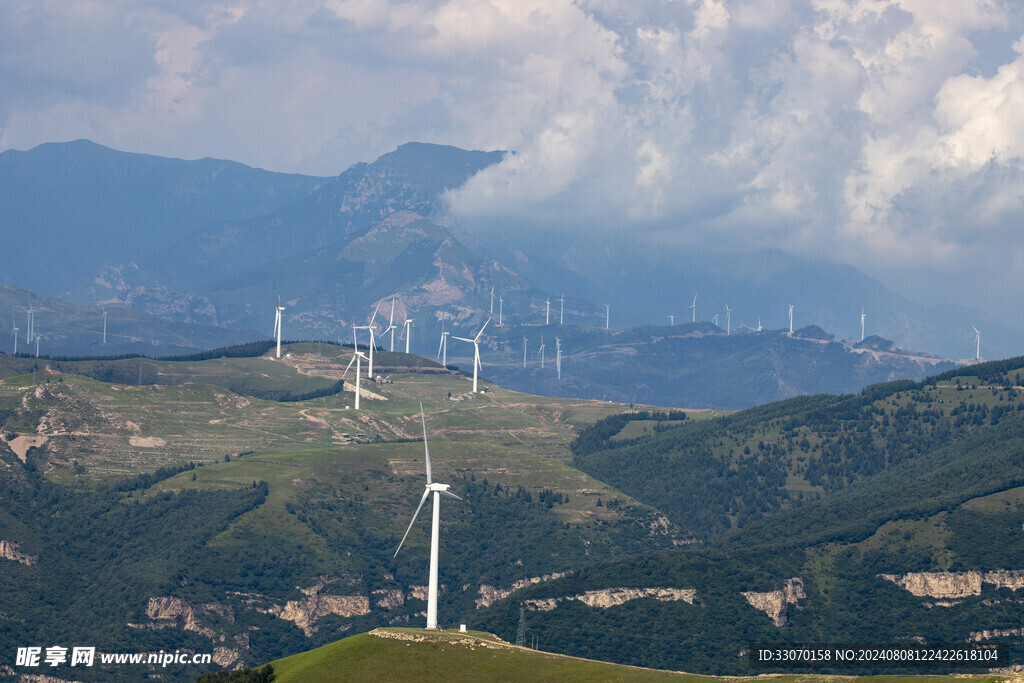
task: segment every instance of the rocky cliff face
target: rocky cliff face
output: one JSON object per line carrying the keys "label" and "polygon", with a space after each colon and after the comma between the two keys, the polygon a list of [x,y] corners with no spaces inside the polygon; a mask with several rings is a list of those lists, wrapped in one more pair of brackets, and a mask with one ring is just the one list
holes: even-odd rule
{"label": "rocky cliff face", "polygon": [[0,539],[0,558],[6,559],[30,566],[35,565],[38,561],[38,556],[24,553],[19,550],[21,544],[13,542]]}
{"label": "rocky cliff face", "polygon": [[475,601],[476,608],[479,609],[488,607],[495,602],[504,598],[521,589],[534,584],[550,581],[567,575],[568,572],[561,572],[535,577],[531,577],[516,581],[508,588],[500,588],[488,585],[482,585],[478,588],[480,597]]}
{"label": "rocky cliff face", "polygon": [[617,587],[587,592],[579,595],[554,598],[529,600],[525,601],[526,607],[534,611],[550,611],[556,608],[558,603],[569,600],[579,601],[591,607],[603,609],[623,604],[636,599],[649,598],[665,602],[682,601],[692,605],[696,597],[696,590],[685,588],[667,588],[663,587],[639,588]]}
{"label": "rocky cliff face", "polygon": [[370,601],[366,595],[336,595],[324,593],[324,589],[332,582],[326,579],[320,579],[312,586],[300,590],[307,596],[303,599],[287,602],[284,606],[274,605],[267,612],[282,619],[294,622],[308,637],[316,632],[315,622],[322,617],[333,614],[344,617],[361,616],[370,613]]}
{"label": "rocky cliff face", "polygon": [[766,592],[743,592],[742,594],[751,606],[766,613],[777,627],[785,627],[790,625],[788,610],[790,605],[797,605],[799,600],[806,598],[803,582],[801,578],[795,577],[786,581],[781,590]]}
{"label": "rocky cliff face", "polygon": [[[900,575],[880,574],[881,578],[891,581],[918,597],[929,597],[944,600],[956,600],[971,596],[981,595],[982,584],[990,584],[998,588],[1008,588],[1014,591],[1024,587],[1024,570],[997,570],[989,572],[968,571],[964,572],[919,572]],[[939,606],[947,606],[956,603],[940,602]]]}

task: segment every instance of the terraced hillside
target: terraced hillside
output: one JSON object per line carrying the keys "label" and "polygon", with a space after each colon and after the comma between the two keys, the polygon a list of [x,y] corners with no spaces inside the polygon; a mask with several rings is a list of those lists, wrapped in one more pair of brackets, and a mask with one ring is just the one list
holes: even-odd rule
{"label": "terraced hillside", "polygon": [[[577,429],[624,408],[619,404],[530,397],[484,383],[486,393],[470,394],[471,379],[404,354],[376,353],[378,382],[363,381],[363,411],[351,410],[351,372],[341,381],[351,350],[315,344],[288,345],[282,359],[265,356],[178,361],[49,361],[22,368],[27,359],[8,359],[0,386],[0,477],[9,495],[0,514],[0,537],[32,562],[5,559],[0,585],[6,607],[26,616],[4,627],[3,642],[34,642],[44,634],[119,649],[215,649],[220,665],[262,661],[382,625],[415,623],[424,608],[428,518],[424,515],[397,560],[391,558],[419,497],[424,476],[420,402],[424,408],[435,474],[467,500],[444,505],[441,620],[449,624],[521,586],[576,570],[601,558],[623,557],[688,541],[689,535],[656,512],[569,466],[571,441]],[[303,401],[266,400],[253,396],[275,385],[293,394],[337,386],[340,380],[346,390]],[[101,377],[133,377],[131,383],[98,381],[73,371]]]}

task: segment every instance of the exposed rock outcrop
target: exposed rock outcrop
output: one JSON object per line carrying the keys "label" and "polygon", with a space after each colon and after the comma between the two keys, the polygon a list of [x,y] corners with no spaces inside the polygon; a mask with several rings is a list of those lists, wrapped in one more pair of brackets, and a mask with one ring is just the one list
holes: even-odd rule
{"label": "exposed rock outcrop", "polygon": [[976,642],[998,638],[1017,637],[1024,636],[1024,628],[1013,628],[1009,629],[996,629],[977,631],[970,634],[969,640]]}
{"label": "exposed rock outcrop", "polygon": [[591,607],[603,609],[623,604],[636,599],[649,598],[665,602],[680,601],[693,604],[696,597],[696,589],[691,589],[658,587],[644,588],[635,588],[618,587],[591,591],[577,595],[558,598],[536,599],[527,600],[523,604],[529,609],[535,611],[550,611],[556,608],[558,603],[570,600],[580,601]]}
{"label": "exposed rock outcrop", "polygon": [[405,601],[402,591],[398,589],[381,589],[373,591],[376,606],[383,609],[391,610],[404,605]]}
{"label": "exposed rock outcrop", "polygon": [[196,632],[214,639],[215,634],[213,630],[200,624],[198,617],[212,615],[221,617],[230,622],[234,622],[234,613],[232,607],[215,603],[192,604],[179,597],[154,597],[149,599],[146,610],[146,615],[154,621],[149,624],[128,624],[136,628],[160,628],[173,627]]}
{"label": "exposed rock outcrop", "polygon": [[500,588],[488,585],[481,585],[479,589],[480,596],[475,602],[476,608],[479,609],[488,607],[495,602],[504,598],[521,589],[534,584],[550,581],[567,575],[567,572],[559,572],[536,577],[530,577],[513,582],[512,586],[508,588]]}
{"label": "exposed rock outcrop", "polygon": [[361,616],[370,613],[370,604],[369,597],[364,595],[338,595],[326,594],[322,592],[330,581],[320,580],[312,586],[300,590],[308,597],[295,601],[290,601],[283,606],[273,605],[267,612],[282,619],[294,622],[308,638],[318,630],[313,624],[319,619],[332,614],[344,617]]}
{"label": "exposed rock outcrop", "polygon": [[19,550],[21,544],[13,542],[0,539],[0,558],[6,559],[30,566],[35,565],[38,561],[38,556],[24,553]]}
{"label": "exposed rock outcrop", "polygon": [[807,598],[801,578],[795,577],[787,580],[781,590],[766,592],[742,592],[743,596],[752,607],[766,613],[777,627],[785,627],[790,625],[788,610],[789,605],[796,605],[800,599]]}
{"label": "exposed rock outcrop", "polygon": [[[944,600],[955,600],[980,595],[983,584],[991,584],[997,588],[1008,588],[1014,591],[1024,587],[1024,570],[997,570],[989,572],[970,571],[964,572],[917,572],[900,575],[880,574],[881,578],[891,581],[918,597],[929,597]],[[946,606],[941,601],[935,605]]]}

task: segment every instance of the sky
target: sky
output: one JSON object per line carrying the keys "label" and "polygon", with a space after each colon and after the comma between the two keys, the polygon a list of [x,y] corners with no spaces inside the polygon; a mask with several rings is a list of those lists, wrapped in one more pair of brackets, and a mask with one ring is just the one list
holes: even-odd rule
{"label": "sky", "polygon": [[948,301],[978,307],[1024,323],[1016,295],[1024,285],[1024,5],[1014,0],[418,0],[293,0],[218,2],[154,0],[4,0],[0,8],[0,151],[84,137],[116,149],[185,158],[220,157],[276,171],[332,175],[414,140],[513,153],[447,196],[453,217],[478,226],[524,222],[577,231],[625,231],[649,240],[723,248],[777,247],[794,254],[852,264],[924,304]]}

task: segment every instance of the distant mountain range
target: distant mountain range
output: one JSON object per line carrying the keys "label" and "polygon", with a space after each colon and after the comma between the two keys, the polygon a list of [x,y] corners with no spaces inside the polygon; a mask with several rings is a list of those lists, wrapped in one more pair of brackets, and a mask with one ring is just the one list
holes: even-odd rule
{"label": "distant mountain range", "polygon": [[503,152],[467,151],[445,146],[409,143],[371,163],[356,164],[333,179],[283,175],[216,160],[185,161],[117,152],[83,140],[0,154],[0,219],[13,235],[0,270],[8,282],[85,304],[123,304],[170,320],[235,329],[271,330],[277,296],[285,303],[285,336],[349,340],[353,325],[366,325],[378,304],[377,332],[387,327],[394,298],[396,326],[415,318],[410,350],[432,354],[442,328],[465,333],[500,313],[507,325],[538,325],[564,303],[565,324],[602,327],[608,303],[612,328],[667,325],[669,319],[723,322],[728,304],[733,328],[782,328],[791,303],[797,328],[816,323],[844,338],[860,339],[860,311],[866,314],[866,334],[894,340],[897,345],[952,358],[973,357],[975,338],[972,325],[982,330],[982,357],[999,358],[1018,352],[1021,333],[976,311],[950,307],[925,308],[904,298],[853,268],[799,259],[780,252],[709,253],[612,236],[460,224],[447,218],[443,194],[503,157]]}

